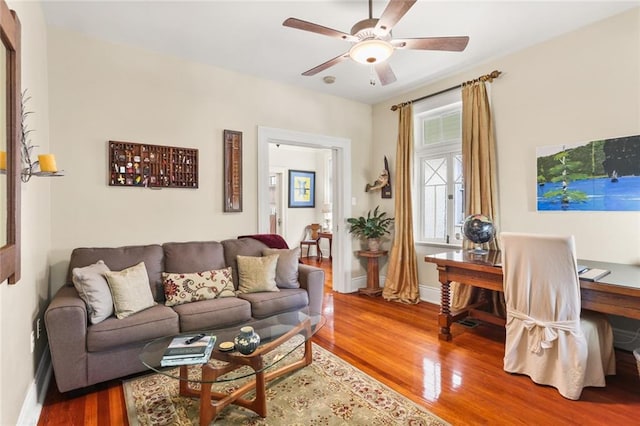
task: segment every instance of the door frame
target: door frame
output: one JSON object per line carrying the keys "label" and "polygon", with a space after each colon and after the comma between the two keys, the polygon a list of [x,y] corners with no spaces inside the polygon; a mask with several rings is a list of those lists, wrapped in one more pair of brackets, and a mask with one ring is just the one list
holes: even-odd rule
{"label": "door frame", "polygon": [[276,229],[280,231],[280,235],[286,240],[288,238],[286,224],[287,220],[286,215],[286,194],[287,190],[286,183],[286,169],[279,167],[269,167],[269,175],[276,175],[276,192],[275,196],[276,200],[278,216],[281,222],[280,226],[276,225]]}
{"label": "door frame", "polygon": [[351,174],[349,169],[351,162],[351,139],[335,137],[261,126],[258,126],[258,216],[258,232],[264,233],[269,231],[268,213],[269,203],[268,196],[269,154],[268,143],[280,144],[332,150],[334,158],[333,163],[333,219],[332,223],[333,243],[333,290],[343,293],[352,292],[351,286],[352,240],[347,233],[346,218],[351,216]]}

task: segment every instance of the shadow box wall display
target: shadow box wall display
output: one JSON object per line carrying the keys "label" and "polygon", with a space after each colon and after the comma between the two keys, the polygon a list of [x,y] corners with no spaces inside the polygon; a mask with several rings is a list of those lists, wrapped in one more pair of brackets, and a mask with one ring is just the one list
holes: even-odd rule
{"label": "shadow box wall display", "polygon": [[188,148],[143,144],[127,142],[109,141],[108,146],[109,151],[108,178],[109,186],[172,188],[198,188],[198,150]]}

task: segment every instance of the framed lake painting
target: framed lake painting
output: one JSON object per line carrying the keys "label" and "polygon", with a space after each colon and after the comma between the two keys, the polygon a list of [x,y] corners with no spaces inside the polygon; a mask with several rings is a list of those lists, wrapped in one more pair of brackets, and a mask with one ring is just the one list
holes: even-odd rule
{"label": "framed lake painting", "polygon": [[537,163],[537,211],[640,211],[640,135],[635,135],[573,144],[538,147],[536,151]]}
{"label": "framed lake painting", "polygon": [[311,171],[289,170],[288,205],[289,208],[315,208],[315,172]]}

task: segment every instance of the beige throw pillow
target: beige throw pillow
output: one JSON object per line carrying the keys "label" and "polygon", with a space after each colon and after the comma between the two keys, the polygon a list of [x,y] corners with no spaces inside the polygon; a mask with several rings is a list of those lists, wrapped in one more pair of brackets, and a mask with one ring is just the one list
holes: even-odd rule
{"label": "beige throw pillow", "polygon": [[85,267],[72,268],[72,281],[79,295],[87,305],[87,310],[90,322],[96,324],[104,320],[113,314],[113,301],[109,287],[104,274],[111,269],[101,260],[96,263]]}
{"label": "beige throw pillow", "polygon": [[277,262],[276,273],[276,283],[279,288],[299,288],[300,284],[298,280],[299,276],[298,265],[299,267],[300,248],[297,247],[293,249],[272,249],[268,248],[263,250],[262,254],[266,256],[275,254],[279,255]]}
{"label": "beige throw pillow", "polygon": [[229,267],[219,270],[206,271],[197,273],[163,273],[163,284],[166,302],[165,306],[173,306],[196,301],[228,297],[235,297],[235,291],[232,276],[232,268]]}
{"label": "beige throw pillow", "polygon": [[125,318],[135,313],[153,306],[156,304],[153,298],[150,287],[148,276],[144,262],[140,262],[139,264],[118,272],[113,271],[104,273],[106,278],[112,295],[116,317],[119,319]]}
{"label": "beige throw pillow", "polygon": [[279,291],[275,281],[277,261],[279,256],[276,254],[262,257],[242,256],[237,256],[239,280],[239,293],[249,293],[271,291]]}

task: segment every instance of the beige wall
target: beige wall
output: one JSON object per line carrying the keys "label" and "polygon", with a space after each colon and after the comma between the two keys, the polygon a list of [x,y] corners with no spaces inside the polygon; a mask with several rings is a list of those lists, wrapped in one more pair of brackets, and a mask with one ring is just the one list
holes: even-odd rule
{"label": "beige wall", "polygon": [[[51,180],[44,178],[34,178],[28,183],[22,185],[21,193],[22,201],[21,231],[22,235],[22,277],[18,284],[9,286],[6,282],[0,285],[0,425],[16,424],[24,401],[32,387],[36,369],[47,345],[44,332],[36,342],[35,351],[31,353],[30,336],[48,303],[48,255],[51,247],[50,194]],[[49,151],[49,125],[46,38],[46,28],[39,3],[9,1],[8,6],[16,11],[22,24],[22,88],[27,90],[32,99],[27,105],[29,111],[33,111],[28,120],[29,128],[35,131],[31,135],[32,143],[39,146],[34,151],[35,155]]]}
{"label": "beige wall", "polygon": [[[257,125],[346,138],[351,140],[355,168],[363,169],[370,159],[366,147],[371,142],[371,106],[334,97],[322,95],[212,67],[189,62],[133,48],[106,43],[53,28],[49,33],[51,128],[52,145],[58,157],[58,164],[68,171],[67,176],[55,182],[52,188],[53,224],[52,285],[56,290],[64,276],[70,251],[77,246],[110,246],[192,240],[233,238],[238,235],[257,232],[257,173]],[[106,186],[106,144],[109,139],[164,145],[182,146],[199,149],[200,163],[199,190],[165,189],[158,191],[139,188],[120,188]],[[222,129],[243,131],[243,170],[244,200],[242,213],[222,213]]]}
{"label": "beige wall", "polygon": [[[535,150],[537,146],[590,141],[597,139],[640,134],[640,9],[636,9],[486,64],[374,106],[373,119],[374,151],[385,150],[397,131],[397,114],[388,110],[391,105],[439,91],[497,69],[504,74],[491,85],[493,111],[496,130],[501,220],[499,231],[525,231],[545,233],[568,233],[575,234],[579,258],[615,262],[640,264],[640,212],[537,212],[535,194],[536,171]],[[423,255],[434,248],[419,247],[419,278],[422,285],[438,288],[434,265],[427,265],[422,261]]]}

